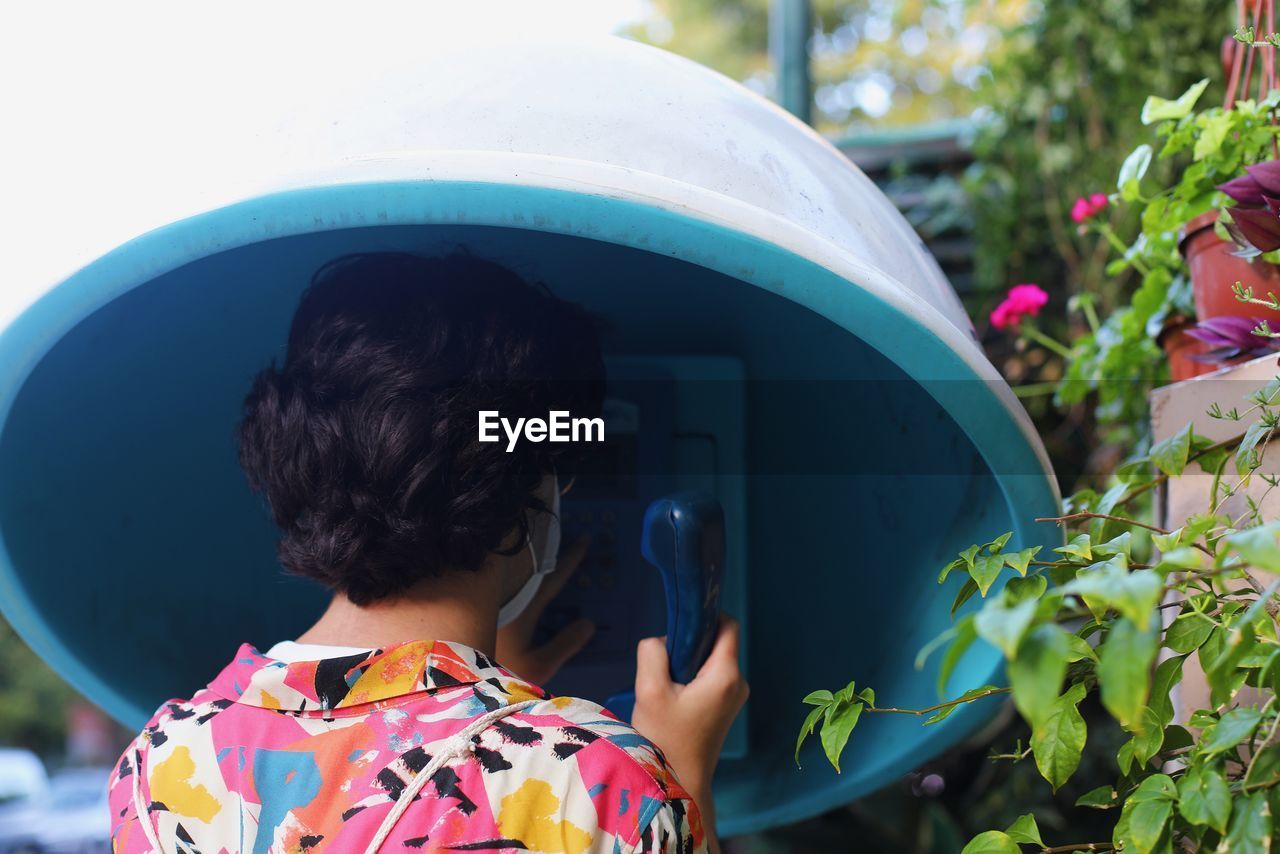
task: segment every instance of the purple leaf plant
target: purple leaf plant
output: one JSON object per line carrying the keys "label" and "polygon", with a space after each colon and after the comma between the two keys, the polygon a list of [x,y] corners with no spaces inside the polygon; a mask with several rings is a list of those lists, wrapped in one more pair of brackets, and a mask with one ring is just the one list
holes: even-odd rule
{"label": "purple leaf plant", "polygon": [[1280,159],[1245,166],[1246,173],[1217,187],[1238,204],[1228,209],[1230,219],[1222,221],[1238,245],[1254,254],[1280,249]]}
{"label": "purple leaf plant", "polygon": [[1212,364],[1220,364],[1239,358],[1253,358],[1280,350],[1280,339],[1259,335],[1253,331],[1260,326],[1256,318],[1232,316],[1222,316],[1200,321],[1185,334],[1209,345],[1211,349],[1206,353],[1189,356],[1195,361]]}

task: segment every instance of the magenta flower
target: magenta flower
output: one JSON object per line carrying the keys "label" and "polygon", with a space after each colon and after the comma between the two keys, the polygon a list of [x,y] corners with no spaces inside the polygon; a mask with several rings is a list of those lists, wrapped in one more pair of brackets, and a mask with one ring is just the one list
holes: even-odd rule
{"label": "magenta flower", "polygon": [[1102,212],[1109,205],[1109,199],[1105,194],[1096,193],[1086,197],[1081,197],[1077,199],[1072,208],[1071,213],[1072,220],[1078,224],[1082,224]]}
{"label": "magenta flower", "polygon": [[992,325],[999,329],[1017,327],[1025,317],[1035,317],[1048,301],[1048,293],[1035,284],[1020,284],[1011,288],[1005,299],[992,311],[990,318]]}

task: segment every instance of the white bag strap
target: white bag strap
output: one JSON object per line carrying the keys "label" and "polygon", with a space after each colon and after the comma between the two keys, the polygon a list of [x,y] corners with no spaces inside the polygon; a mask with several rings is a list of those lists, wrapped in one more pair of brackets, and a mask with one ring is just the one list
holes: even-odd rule
{"label": "white bag strap", "polygon": [[158,839],[156,832],[150,822],[150,814],[142,798],[140,780],[142,773],[142,754],[140,749],[135,748],[133,760],[134,760],[132,793],[133,803],[138,820],[144,834],[153,849],[153,854],[165,854],[164,850]]}
{"label": "white bag strap", "polygon": [[472,738],[495,722],[539,702],[538,700],[529,700],[501,707],[478,718],[461,731],[450,738],[445,745],[403,790],[367,848],[365,854],[376,854],[417,795],[435,773],[446,764],[469,750]]}

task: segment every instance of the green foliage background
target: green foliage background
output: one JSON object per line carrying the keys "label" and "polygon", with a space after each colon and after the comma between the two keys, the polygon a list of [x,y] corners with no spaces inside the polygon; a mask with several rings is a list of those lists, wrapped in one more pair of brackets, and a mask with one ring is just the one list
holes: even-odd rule
{"label": "green foliage background", "polygon": [[1078,196],[1115,191],[1115,177],[1126,155],[1148,135],[1139,120],[1142,105],[1149,94],[1173,98],[1203,76],[1214,81],[1205,96],[1206,104],[1223,98],[1219,56],[1223,37],[1234,30],[1234,5],[1220,0],[1098,0],[1086,3],[1050,0],[1038,17],[1008,33],[1006,50],[991,59],[990,72],[977,96],[991,118],[983,122],[974,144],[976,162],[969,185],[976,218],[978,280],[994,291],[1019,282],[1035,282],[1060,295],[1088,291],[1103,295],[1098,312],[1104,315],[1127,299],[1123,284],[1104,274],[1108,251],[1106,243],[1077,235],[1069,217],[1070,206]]}
{"label": "green foliage background", "polygon": [[61,752],[65,746],[66,728],[65,711],[77,694],[44,664],[17,635],[8,623],[0,617],[0,746],[24,747],[47,757]]}

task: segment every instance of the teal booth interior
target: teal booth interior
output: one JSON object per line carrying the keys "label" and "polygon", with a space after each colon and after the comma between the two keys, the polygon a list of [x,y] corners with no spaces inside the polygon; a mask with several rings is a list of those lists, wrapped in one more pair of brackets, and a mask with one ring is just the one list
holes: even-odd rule
{"label": "teal booth interior", "polygon": [[[746,370],[746,531],[750,575],[746,608],[748,676],[753,685],[746,756],[724,761],[716,793],[728,831],[784,821],[871,791],[968,731],[981,707],[926,730],[914,718],[870,717],[857,732],[839,777],[808,747],[800,770],[790,758],[807,691],[857,679],[897,706],[932,704],[936,671],[912,667],[917,650],[948,625],[952,591],[935,584],[936,571],[952,555],[986,533],[1017,529],[1019,543],[1035,542],[1028,520],[1054,503],[1026,443],[1006,442],[996,471],[943,406],[895,362],[866,344],[849,326],[898,326],[907,359],[936,363],[948,354],[930,335],[822,269],[752,238],[642,210],[600,212],[600,216],[635,217],[632,233],[654,237],[663,229],[734,265],[749,257],[763,281],[786,282],[782,292],[662,253],[571,235],[499,226],[416,223],[315,231],[261,241],[189,262],[149,281],[121,288],[140,256],[166,255],[186,245],[184,230],[226,227],[274,208],[340,208],[385,203],[387,187],[368,185],[258,199],[144,235],[76,274],[29,309],[5,334],[3,351],[39,354],[11,397],[0,440],[0,528],[5,541],[5,612],[53,666],[120,720],[137,727],[168,697],[189,695],[215,673],[242,639],[263,648],[306,627],[326,601],[321,590],[283,575],[274,558],[274,529],[236,464],[234,428],[254,373],[282,353],[288,322],[311,273],[327,259],[353,251],[469,252],[501,261],[610,319],[609,354],[702,354],[737,358]],[[56,316],[80,289],[120,292],[53,341]],[[967,656],[951,684],[982,685],[997,667],[995,651],[979,647]],[[983,381],[964,378],[956,363],[959,403],[994,407]],[[819,296],[840,288],[846,298],[825,316],[788,297]],[[432,195],[450,202],[451,189],[420,185],[421,204],[404,206],[424,218]],[[621,206],[606,200],[549,198],[524,202],[539,205]],[[489,188],[489,195],[515,205],[528,190]],[[481,188],[451,188],[481,201]]]}
{"label": "teal booth interior", "polygon": [[[936,584],[937,570],[959,550],[1011,529],[1018,547],[1049,542],[1055,533],[1031,521],[1056,511],[1057,494],[1040,450],[992,374],[979,374],[951,342],[859,281],[733,224],[633,198],[512,182],[368,180],[269,191],[162,225],[124,242],[52,285],[0,330],[0,609],[36,652],[85,694],[130,727],[140,726],[166,698],[189,695],[208,681],[244,641],[264,649],[305,629],[327,601],[323,590],[283,575],[274,557],[275,532],[263,503],[248,488],[236,462],[235,427],[252,377],[282,352],[291,315],[311,275],[325,261],[348,252],[399,250],[431,255],[460,250],[499,261],[607,318],[607,355],[620,364],[656,364],[665,359],[736,367],[715,381],[736,386],[732,396],[727,453],[699,472],[732,491],[725,604],[745,625],[744,663],[753,691],[744,720],[715,780],[720,833],[733,835],[807,817],[871,792],[964,738],[991,713],[978,703],[927,729],[910,716],[864,715],[837,775],[810,740],[798,769],[792,757],[806,693],[856,680],[893,706],[936,703],[936,657],[918,671],[913,663],[919,648],[949,626],[954,587]],[[963,659],[950,683],[955,691],[1000,679],[998,653],[980,643]]]}

